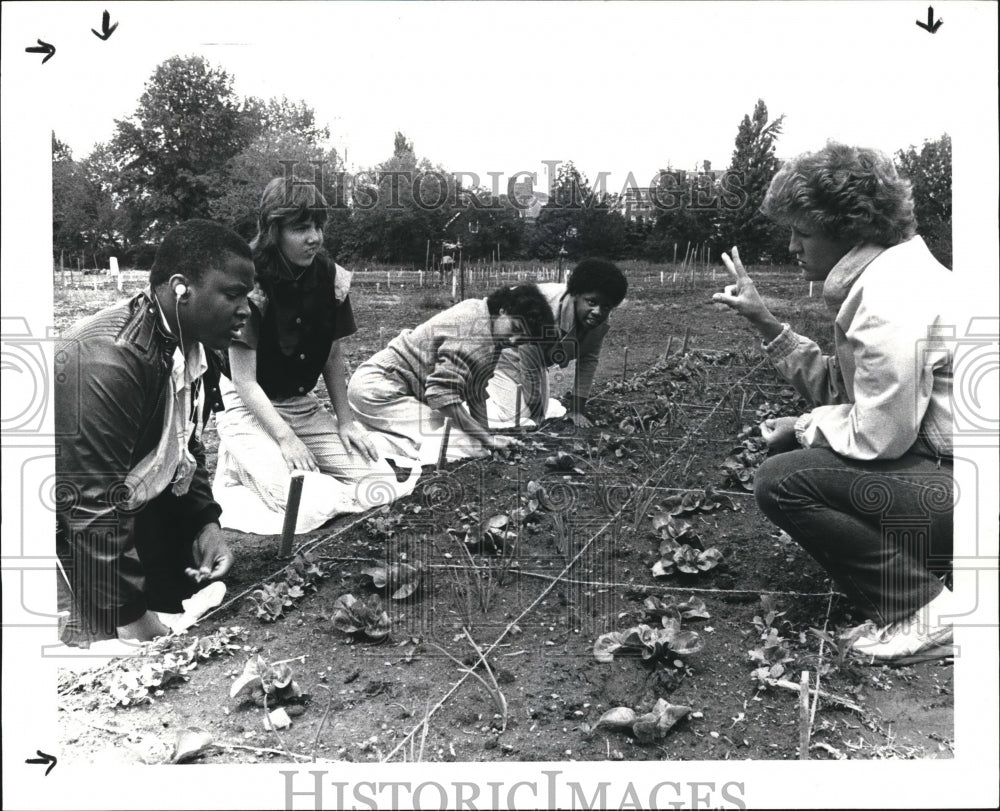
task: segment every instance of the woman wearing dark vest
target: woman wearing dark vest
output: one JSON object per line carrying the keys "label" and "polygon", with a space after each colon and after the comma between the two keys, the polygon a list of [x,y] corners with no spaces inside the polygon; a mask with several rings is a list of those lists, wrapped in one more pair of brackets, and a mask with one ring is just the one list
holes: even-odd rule
{"label": "woman wearing dark vest", "polygon": [[[230,348],[231,382],[224,380],[223,395],[226,411],[217,417],[221,448],[215,484],[216,498],[234,497],[226,518],[232,528],[263,533],[280,522],[286,503],[291,473],[302,472],[305,476],[297,527],[300,532],[317,527],[336,514],[358,511],[370,505],[359,503],[358,483],[382,471],[393,484],[396,477],[383,462],[376,467],[378,455],[365,430],[353,417],[346,395],[346,370],[339,341],[356,331],[349,295],[350,273],[323,254],[323,228],[327,218],[327,203],[315,185],[278,177],[270,182],[262,195],[257,234],[251,243],[256,269],[255,289],[250,296],[252,314],[242,335]],[[326,409],[313,391],[322,374],[334,413]],[[260,502],[272,516],[266,529],[261,527]]]}

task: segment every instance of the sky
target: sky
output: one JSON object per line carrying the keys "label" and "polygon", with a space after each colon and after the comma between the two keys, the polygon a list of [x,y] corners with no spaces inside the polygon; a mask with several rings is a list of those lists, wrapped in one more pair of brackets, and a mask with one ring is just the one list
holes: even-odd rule
{"label": "sky", "polygon": [[[676,168],[728,165],[739,121],[763,97],[772,115],[786,115],[779,157],[819,148],[829,138],[893,151],[949,132],[954,142],[954,280],[964,307],[955,328],[958,341],[983,349],[980,380],[996,380],[998,319],[997,4],[935,1],[932,6],[944,25],[933,35],[914,24],[928,14],[926,2],[563,3],[355,2],[106,3],[3,3],[0,165],[3,171],[0,258],[4,391],[8,390],[8,341],[52,353],[51,130],[81,157],[114,132],[114,120],[131,114],[153,69],[170,56],[200,54],[233,76],[238,94],[306,100],[354,169],[370,166],[389,157],[396,129],[413,141],[417,154],[454,171],[489,173],[537,172],[539,184],[547,184],[543,161],[573,160],[592,180],[604,172],[609,191],[632,175],[641,185],[669,162]],[[12,435],[4,408],[3,464],[4,788],[6,804],[18,808],[145,807],[278,807],[284,803],[283,779],[273,765],[177,771],[169,767],[114,771],[60,767],[45,779],[23,761],[58,742],[54,668],[38,652],[53,637],[51,620],[35,617],[20,626],[25,589],[42,604],[51,588],[51,512],[39,499],[52,466],[51,397],[42,363],[33,386],[42,420],[38,430]],[[576,779],[741,780],[754,806],[940,807],[997,804],[996,559],[982,563],[983,548],[995,556],[997,501],[996,433],[960,450],[955,538],[967,566],[955,576],[984,607],[993,626],[955,628],[962,651],[955,667],[956,759],[933,763],[782,763],[556,764]],[[346,779],[471,777],[444,764],[406,768],[352,764]],[[542,779],[538,764],[477,764],[472,780]],[[996,386],[975,389],[972,374],[956,379],[956,398],[985,397],[995,415]],[[106,9],[118,27],[105,42],[92,35]],[[42,39],[58,49],[49,62],[24,50]]]}
{"label": "sky", "polygon": [[87,3],[51,4],[60,10],[33,28],[59,49],[44,71],[60,99],[47,110],[52,127],[80,158],[114,133],[114,120],[131,115],[153,69],[170,56],[199,54],[234,77],[238,94],[305,100],[331,132],[331,141],[354,168],[369,167],[389,157],[397,128],[413,141],[418,154],[453,171],[474,172],[488,184],[488,172],[545,171],[543,162],[572,160],[592,179],[607,171],[611,191],[633,174],[637,183],[647,183],[661,167],[693,168],[708,159],[716,169],[729,165],[738,124],[762,97],[772,116],[786,116],[778,150],[781,158],[819,147],[830,137],[893,151],[940,135],[964,100],[954,89],[953,75],[982,56],[968,51],[954,38],[932,36],[914,24],[914,7],[906,4],[778,3],[307,3],[163,3],[114,5],[112,17],[120,26],[105,43],[88,32],[99,23],[101,6]]}

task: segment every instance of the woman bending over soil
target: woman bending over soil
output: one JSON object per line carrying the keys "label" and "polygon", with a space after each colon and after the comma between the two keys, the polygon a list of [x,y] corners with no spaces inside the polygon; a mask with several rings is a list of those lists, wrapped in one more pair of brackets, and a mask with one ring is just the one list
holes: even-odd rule
{"label": "woman bending over soil", "polygon": [[445,417],[451,421],[448,449],[448,459],[485,455],[490,449],[502,449],[516,443],[512,437],[491,432],[486,414],[487,382],[493,374],[502,349],[540,340],[553,332],[553,316],[545,297],[533,283],[498,289],[485,299],[471,299],[458,303],[411,330],[404,330],[383,350],[361,365],[350,379],[347,398],[363,424],[374,431],[373,436],[383,455],[404,458],[426,464],[437,460]]}

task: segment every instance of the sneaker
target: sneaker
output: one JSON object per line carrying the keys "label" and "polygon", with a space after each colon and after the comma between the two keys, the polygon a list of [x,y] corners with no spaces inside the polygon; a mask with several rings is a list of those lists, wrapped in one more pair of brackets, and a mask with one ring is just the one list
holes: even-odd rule
{"label": "sneaker", "polygon": [[[872,623],[867,624],[851,645],[851,650],[874,661],[890,662],[926,653],[933,649],[950,645],[953,639],[952,624],[930,624],[925,609],[904,620],[879,628]],[[949,651],[941,655],[950,655]]]}

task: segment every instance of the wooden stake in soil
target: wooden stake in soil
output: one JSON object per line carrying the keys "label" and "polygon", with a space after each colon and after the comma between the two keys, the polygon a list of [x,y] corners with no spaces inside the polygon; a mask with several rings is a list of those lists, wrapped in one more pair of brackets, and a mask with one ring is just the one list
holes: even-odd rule
{"label": "wooden stake in soil", "polygon": [[628,364],[628,346],[625,346],[624,349],[623,366],[622,373],[622,379],[623,383],[626,380]]}
{"label": "wooden stake in soil", "polygon": [[810,280],[809,289],[809,297],[812,298],[813,296],[814,282]]}
{"label": "wooden stake in soil", "polygon": [[514,426],[515,430],[520,430],[522,401],[522,387],[519,382],[516,387],[515,403]]}
{"label": "wooden stake in soil", "polygon": [[809,754],[810,727],[809,716],[809,688],[810,678],[808,670],[801,673],[799,700],[799,722],[800,726],[799,747],[799,758],[802,760],[809,760]]}
{"label": "wooden stake in soil", "polygon": [[664,355],[664,359],[669,358],[671,352],[673,340],[673,335],[669,336]]}
{"label": "wooden stake in soil", "polygon": [[300,502],[304,476],[301,472],[292,474],[289,489],[282,532],[278,554],[279,558],[286,558],[291,557],[292,548]]}
{"label": "wooden stake in soil", "polygon": [[437,470],[440,471],[441,467],[445,464],[450,436],[451,426],[451,418],[446,416],[444,423],[444,431],[437,466]]}
{"label": "wooden stake in soil", "polygon": [[690,327],[686,327],[681,352],[682,356],[687,354],[688,350],[689,343],[690,337]]}

